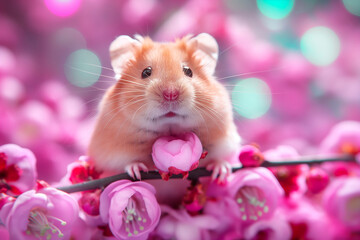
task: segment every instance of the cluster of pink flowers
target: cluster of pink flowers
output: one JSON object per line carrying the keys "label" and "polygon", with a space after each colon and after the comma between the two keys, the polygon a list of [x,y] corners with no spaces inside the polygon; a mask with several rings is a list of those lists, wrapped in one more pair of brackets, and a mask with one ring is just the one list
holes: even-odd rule
{"label": "cluster of pink flowers", "polygon": [[[299,155],[294,148],[285,145],[261,153],[259,148],[252,145],[244,145],[240,151],[238,166],[242,161],[247,167],[233,173],[223,182],[215,181],[208,177],[203,177],[190,181],[184,179],[176,181],[166,178],[166,184],[170,184],[175,191],[180,191],[186,184],[188,189],[177,197],[161,197],[167,190],[158,184],[142,181],[118,180],[103,188],[68,194],[53,187],[43,181],[37,181],[35,158],[31,151],[12,144],[0,146],[1,166],[0,220],[4,227],[0,233],[2,239],[159,239],[172,239],[269,239],[358,239],[360,227],[360,165],[356,162],[328,162],[317,166],[301,165],[272,167],[268,168],[259,166],[259,160],[270,162],[286,160],[290,161],[298,159]],[[153,148],[155,164],[159,167],[168,166],[159,171],[163,174],[178,174],[190,171],[199,163],[202,151],[201,143],[192,132],[178,138],[160,138]],[[335,126],[323,142],[320,153],[338,156],[345,153],[358,159],[360,146],[360,122],[343,122]],[[84,156],[68,165],[68,172],[59,184],[64,185],[76,184],[98,179],[102,175],[95,170],[89,158]],[[162,151],[167,151],[174,156],[165,158],[161,155]],[[179,173],[173,169],[182,169]],[[355,131],[348,131],[350,126]]]}

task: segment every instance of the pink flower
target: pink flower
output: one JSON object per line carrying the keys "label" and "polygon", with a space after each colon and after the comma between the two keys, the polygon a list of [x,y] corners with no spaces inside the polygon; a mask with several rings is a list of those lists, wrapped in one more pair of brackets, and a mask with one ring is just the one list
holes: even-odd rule
{"label": "pink flower", "polygon": [[157,225],[159,221],[161,211],[154,194],[155,194],[155,189],[150,184],[143,182],[132,182],[128,180],[121,180],[108,185],[100,196],[100,215],[105,223],[109,223],[110,229],[116,238],[125,239],[146,239],[150,233]]}
{"label": "pink flower", "polygon": [[243,166],[250,167],[256,167],[261,165],[264,161],[264,157],[262,153],[260,151],[258,147],[251,145],[246,145],[242,147],[240,152],[239,159]]}
{"label": "pink flower", "polygon": [[265,168],[257,168],[253,169],[246,169],[238,171],[229,178],[229,184],[227,185],[228,195],[232,200],[228,214],[234,214],[235,218],[242,220],[245,223],[250,223],[258,220],[259,219],[267,219],[271,216],[279,204],[280,198],[285,194],[279,183],[270,171]]}
{"label": "pink flower", "polygon": [[92,191],[88,191],[82,192],[80,199],[78,201],[80,208],[87,214],[91,216],[97,216],[99,215],[100,195],[101,190],[99,189]]}
{"label": "pink flower", "polygon": [[3,222],[9,231],[10,239],[15,239],[19,240],[26,239],[38,239],[43,237],[47,239],[58,239],[60,238],[69,239],[72,228],[72,224],[78,219],[78,206],[75,200],[69,195],[63,192],[53,188],[45,188],[38,191],[32,190],[25,192],[18,197],[15,202],[10,202],[4,206],[0,213],[0,217]]}
{"label": "pink flower", "polygon": [[273,240],[285,240],[292,239],[291,236],[292,234],[290,225],[287,221],[284,214],[283,214],[278,211],[269,219],[265,219],[257,221],[244,229],[244,239],[258,240],[262,239]]}
{"label": "pink flower", "polygon": [[[358,160],[360,157],[360,122],[352,121],[344,121],[339,123],[332,128],[330,132],[325,138],[321,144],[320,151],[327,154],[347,154],[354,155]],[[336,176],[344,176],[357,174],[358,175],[360,174],[360,170],[359,165],[355,163],[345,162],[335,162],[333,163],[327,163],[323,164],[330,174]]]}
{"label": "pink flower", "polygon": [[284,192],[277,180],[267,168],[257,168],[240,170],[234,173],[229,177],[227,185],[221,186],[211,183],[208,186],[208,193],[209,198],[204,207],[204,212],[217,218],[221,223],[216,232],[221,235],[227,232],[231,229],[236,229],[245,227],[258,221],[271,218],[273,213],[279,205],[281,198],[284,194]]}
{"label": "pink flower", "polygon": [[160,172],[165,173],[163,177],[164,179],[168,179],[169,175],[174,174],[183,174],[186,178],[189,172],[197,167],[203,150],[202,145],[198,137],[193,133],[190,132],[177,137],[172,136],[168,136],[157,139],[153,145],[152,152],[153,161]]}
{"label": "pink flower", "polygon": [[9,194],[18,195],[25,191],[32,189],[35,185],[37,176],[36,167],[36,160],[34,154],[29,150],[18,146],[14,144],[7,144],[0,147],[0,188]]}
{"label": "pink flower", "polygon": [[352,121],[344,121],[339,123],[333,127],[328,135],[324,140],[321,145],[321,151],[325,153],[341,153],[357,155],[360,151],[360,122]]}
{"label": "pink flower", "polygon": [[67,172],[65,176],[61,181],[62,186],[63,185],[68,184],[75,184],[83,182],[92,180],[97,179],[100,177],[101,173],[95,169],[95,167],[91,162],[90,158],[87,156],[80,156],[78,160],[78,161],[71,163],[67,166]]}
{"label": "pink flower", "polygon": [[292,235],[289,239],[349,239],[345,237],[334,237],[344,230],[338,227],[339,224],[333,224],[332,222],[320,206],[316,205],[315,202],[311,202],[307,199],[303,197],[293,197],[291,198],[286,198],[282,205],[280,206],[279,210],[289,223],[292,231]]}
{"label": "pink flower", "polygon": [[315,194],[319,193],[326,188],[329,183],[329,177],[328,175],[323,169],[314,167],[307,173],[306,180],[307,187],[310,192]]}
{"label": "pink flower", "polygon": [[175,210],[165,205],[161,207],[162,212],[167,215],[163,216],[160,221],[159,225],[155,231],[155,234],[162,239],[192,240],[196,240],[200,239],[204,240],[213,239],[210,236],[209,230],[213,230],[217,228],[220,223],[215,217],[206,214],[201,215],[191,216],[185,209]]}
{"label": "pink flower", "polygon": [[[290,196],[291,194],[296,192],[301,194],[305,192],[306,190],[305,178],[304,173],[308,171],[308,165],[296,165],[294,166],[285,166],[273,167],[269,168],[275,176],[284,190],[286,196]],[[264,154],[265,158],[269,161],[287,160],[290,161],[299,157],[298,152],[292,146],[281,145],[276,148],[265,151]]]}
{"label": "pink flower", "polygon": [[205,203],[207,199],[203,186],[201,183],[199,183],[195,185],[191,185],[191,186],[187,188],[187,192],[185,194],[183,198],[182,203],[187,211],[193,214],[195,214],[203,209]]}
{"label": "pink flower", "polygon": [[360,178],[351,177],[347,178],[341,178],[335,179],[325,191],[323,201],[323,205],[328,214],[346,226],[353,230],[358,231],[360,230]]}

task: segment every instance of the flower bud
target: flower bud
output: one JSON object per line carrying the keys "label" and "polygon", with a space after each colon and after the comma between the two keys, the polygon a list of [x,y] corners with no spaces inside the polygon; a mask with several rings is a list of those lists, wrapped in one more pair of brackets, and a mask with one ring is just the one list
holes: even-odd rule
{"label": "flower bud", "polygon": [[246,145],[244,146],[243,146],[240,152],[239,159],[243,166],[248,167],[256,167],[261,165],[264,161],[264,157],[263,155],[258,148],[252,145]]}
{"label": "flower bud", "polygon": [[153,143],[152,154],[153,160],[156,167],[160,172],[164,180],[166,180],[173,174],[182,174],[185,179],[188,175],[188,172],[196,168],[199,164],[199,160],[202,156],[202,147],[201,143],[199,139],[195,134],[190,132],[177,137],[170,136],[162,137],[156,140],[154,144]]}
{"label": "flower bud", "polygon": [[320,192],[326,188],[329,182],[329,177],[327,173],[323,170],[320,168],[312,168],[309,172],[306,177],[306,182],[308,189],[310,192],[315,194]]}

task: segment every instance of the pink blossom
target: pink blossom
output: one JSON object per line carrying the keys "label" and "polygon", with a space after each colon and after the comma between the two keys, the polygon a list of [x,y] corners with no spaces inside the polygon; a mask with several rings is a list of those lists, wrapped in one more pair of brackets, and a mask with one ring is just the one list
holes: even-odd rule
{"label": "pink blossom", "polygon": [[321,207],[314,202],[310,202],[309,199],[302,197],[294,197],[290,198],[286,198],[282,205],[279,208],[279,210],[289,223],[292,231],[291,239],[341,239],[333,237],[344,230],[338,227],[338,224],[334,224]]}
{"label": "pink blossom", "polygon": [[0,217],[3,222],[9,231],[10,239],[16,239],[20,240],[25,239],[38,239],[42,237],[49,239],[57,239],[61,238],[68,239],[72,229],[72,225],[78,217],[78,206],[75,200],[69,195],[53,188],[44,188],[37,192],[34,190],[27,191],[19,196],[16,201],[5,204],[0,213]]}
{"label": "pink blossom", "polygon": [[4,227],[2,226],[0,226],[0,239],[5,240],[9,240],[10,238],[8,230]]}
{"label": "pink blossom", "polygon": [[[281,185],[285,192],[285,196],[289,196],[294,193],[301,194],[306,191],[305,176],[304,174],[308,171],[308,165],[296,165],[294,166],[285,166],[273,167],[269,168],[275,176]],[[268,161],[279,161],[283,160],[290,161],[298,158],[299,156],[297,150],[292,147],[284,145],[281,145],[276,148],[268,150],[263,153],[265,157]]]}
{"label": "pink blossom", "polygon": [[227,233],[233,231],[235,235],[242,229],[241,222],[238,218],[234,217],[235,214],[233,212],[238,209],[235,202],[234,204],[234,200],[229,197],[220,198],[216,198],[212,197],[207,200],[203,209],[203,213],[207,215],[212,216],[219,221],[218,226],[213,231],[213,233],[219,236],[223,236]]}
{"label": "pink blossom", "polygon": [[204,189],[203,184],[199,183],[195,185],[191,185],[191,186],[187,188],[187,192],[185,194],[183,198],[182,203],[187,211],[194,214],[198,212],[203,209],[205,203],[207,198]]}
{"label": "pink blossom", "polygon": [[[337,124],[331,129],[329,134],[325,137],[321,144],[320,149],[320,153],[333,154],[348,154],[353,155],[358,158],[360,157],[360,122],[352,121],[344,121]],[[328,170],[329,173],[335,176],[360,175],[360,169],[358,164],[347,162],[335,162],[333,163],[325,163],[324,168]]]}
{"label": "pink blossom", "polygon": [[221,236],[231,229],[240,229],[242,232],[242,228],[264,219],[269,219],[280,203],[281,198],[284,194],[284,192],[277,180],[269,170],[265,168],[255,168],[253,169],[246,169],[240,170],[232,174],[229,178],[229,182],[225,185],[221,186],[213,183],[209,184],[207,194],[209,196],[204,208],[204,212],[217,218],[221,223],[216,231]]}
{"label": "pink blossom", "polygon": [[323,205],[328,214],[340,222],[347,227],[353,230],[358,231],[360,230],[360,178],[349,177],[347,178],[341,178],[335,179],[325,191],[323,201]]}
{"label": "pink blossom", "polygon": [[246,169],[235,172],[230,178],[227,186],[228,194],[233,200],[230,204],[229,214],[233,214],[236,218],[241,220],[245,223],[253,222],[259,219],[266,219],[270,217],[276,209],[279,204],[280,198],[285,194],[279,183],[270,171],[265,168],[256,168],[254,169]]}
{"label": "pink blossom", "polygon": [[155,165],[161,172],[170,174],[183,174],[185,178],[189,171],[193,170],[198,166],[200,157],[201,157],[203,149],[200,141],[198,137],[193,133],[190,132],[177,137],[171,136],[167,136],[157,139],[153,145],[152,155]]}
{"label": "pink blossom", "polygon": [[192,240],[196,240],[200,239],[204,240],[213,239],[209,237],[211,236],[208,230],[213,230],[217,228],[220,222],[213,216],[204,214],[200,215],[192,216],[184,209],[175,210],[165,205],[161,207],[162,212],[167,215],[162,217],[158,226],[155,231],[155,234],[162,239]]}
{"label": "pink blossom", "polygon": [[259,166],[263,163],[264,159],[264,157],[262,153],[260,151],[258,147],[251,145],[246,145],[242,147],[240,152],[239,159],[243,166],[250,167],[254,167]]}
{"label": "pink blossom", "polygon": [[67,172],[63,179],[62,178],[61,183],[62,185],[69,184],[75,184],[91,180],[97,179],[99,178],[101,173],[95,169],[95,167],[91,162],[90,158],[87,156],[80,156],[78,160],[69,164],[67,167]]}
{"label": "pink blossom", "polygon": [[132,182],[128,180],[122,180],[115,182],[106,187],[100,197],[100,215],[105,223],[109,223],[110,229],[116,238],[125,239],[146,239],[150,233],[157,225],[159,221],[161,211],[154,194],[155,194],[155,189],[150,184],[143,182]]}
{"label": "pink blossom", "polygon": [[326,188],[329,183],[329,177],[328,175],[323,169],[319,168],[313,168],[307,173],[306,177],[306,181],[307,187],[310,192],[315,194],[320,192]]}
{"label": "pink blossom", "polygon": [[285,215],[278,211],[276,211],[273,216],[269,219],[263,219],[255,222],[249,226],[244,229],[244,239],[259,240],[259,239],[276,240],[286,240],[291,239],[292,231],[290,225],[285,217]]}
{"label": "pink blossom", "polygon": [[25,191],[32,189],[35,185],[37,176],[36,165],[36,160],[34,154],[29,150],[25,148],[22,148],[14,144],[7,144],[0,147],[0,178],[1,182],[0,187],[4,190],[10,194],[18,195]]}
{"label": "pink blossom", "polygon": [[332,128],[330,132],[323,141],[321,145],[321,151],[325,153],[335,153],[356,154],[360,152],[360,122],[352,121],[344,121],[339,123]]}

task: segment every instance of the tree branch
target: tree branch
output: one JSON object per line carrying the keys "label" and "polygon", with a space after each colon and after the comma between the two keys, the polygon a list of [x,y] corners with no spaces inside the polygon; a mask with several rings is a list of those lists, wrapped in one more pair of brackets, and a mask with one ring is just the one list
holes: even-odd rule
{"label": "tree branch", "polygon": [[[302,157],[295,160],[268,161],[266,159],[260,167],[269,167],[286,166],[302,164],[312,165],[327,162],[335,162],[339,161],[346,162],[355,162],[355,156],[349,155],[341,155],[343,156],[329,157],[325,158],[315,157]],[[122,173],[115,175],[99,179],[93,180],[86,182],[72,185],[68,186],[58,187],[58,189],[68,193],[80,192],[81,191],[92,190],[105,187],[111,183],[120,180],[126,179],[131,180],[135,180],[126,173]],[[203,166],[189,172],[188,180],[192,180],[196,179],[200,177],[211,176],[211,171],[206,170]],[[141,172],[141,179],[144,180],[157,179],[161,179],[161,175],[156,171],[151,171],[147,172]],[[180,179],[184,177],[180,174],[178,175],[172,175],[169,179]],[[232,172],[234,172],[247,167],[239,167],[237,168],[232,168]]]}

